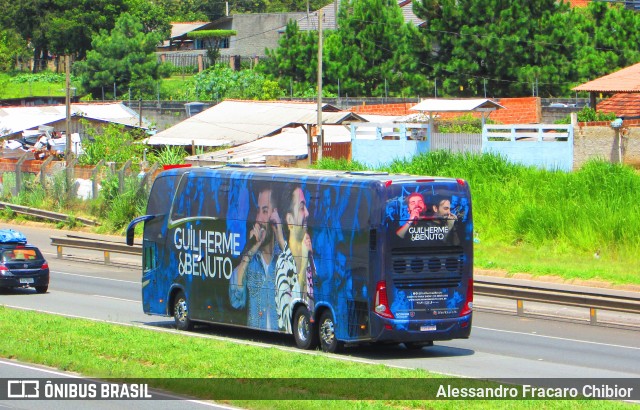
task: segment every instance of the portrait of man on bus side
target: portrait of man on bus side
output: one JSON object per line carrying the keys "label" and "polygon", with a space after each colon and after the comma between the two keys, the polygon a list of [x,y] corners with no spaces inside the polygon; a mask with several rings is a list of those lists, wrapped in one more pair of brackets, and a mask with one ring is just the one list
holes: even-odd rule
{"label": "portrait of man on bus side", "polygon": [[458,219],[455,213],[452,213],[451,205],[451,201],[448,197],[442,196],[437,196],[432,199],[433,206],[432,204],[433,216],[429,222],[429,226],[446,227],[448,232],[445,238],[445,242],[452,245],[458,245],[460,242],[458,234],[454,226]]}
{"label": "portrait of man on bus side", "polygon": [[428,209],[422,194],[418,192],[414,192],[407,196],[406,201],[408,212],[408,218],[402,225],[402,221],[400,221],[401,225],[396,231],[396,233],[400,238],[404,238],[412,225],[415,225],[418,221],[426,218]]}
{"label": "portrait of man on bus side", "polygon": [[274,296],[275,290],[276,263],[282,251],[281,243],[284,243],[281,220],[278,212],[275,194],[269,185],[264,184],[257,187],[257,202],[255,210],[255,218],[249,232],[245,247],[241,254],[240,261],[231,274],[229,289],[229,297],[232,307],[236,309],[247,308],[247,326],[261,329],[278,330],[278,316]]}
{"label": "portrait of man on bus side", "polygon": [[282,252],[278,258],[276,268],[276,303],[278,311],[278,324],[281,330],[291,333],[291,317],[293,313],[291,309],[291,304],[294,298],[302,297],[311,312],[314,308],[314,299],[313,282],[316,275],[311,239],[308,230],[309,212],[304,192],[299,184],[288,184],[285,188],[282,199],[280,202],[287,241],[282,243]]}

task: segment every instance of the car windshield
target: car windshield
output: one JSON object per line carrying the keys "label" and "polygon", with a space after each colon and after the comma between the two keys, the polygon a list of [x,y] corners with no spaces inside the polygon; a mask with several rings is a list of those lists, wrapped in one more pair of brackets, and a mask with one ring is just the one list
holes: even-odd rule
{"label": "car windshield", "polygon": [[33,248],[16,248],[9,250],[4,250],[2,253],[2,262],[26,261],[39,259],[39,256],[37,250]]}

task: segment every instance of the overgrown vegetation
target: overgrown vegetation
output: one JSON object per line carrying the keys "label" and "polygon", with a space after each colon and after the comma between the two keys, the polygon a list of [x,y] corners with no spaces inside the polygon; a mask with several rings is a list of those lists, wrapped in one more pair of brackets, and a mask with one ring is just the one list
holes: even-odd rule
{"label": "overgrown vegetation", "polygon": [[[382,169],[389,172],[464,178],[469,182],[472,192],[475,222],[474,229],[478,237],[476,266],[481,267],[506,269],[537,274],[560,274],[568,278],[574,277],[585,279],[597,278],[616,283],[640,283],[640,271],[634,258],[640,250],[640,208],[632,206],[640,200],[640,175],[628,166],[593,160],[573,173],[547,171],[511,163],[496,155],[451,154],[445,151],[437,151],[406,161],[396,161]],[[366,168],[361,164],[331,160],[324,160],[317,166],[330,169],[359,170]]]}
{"label": "overgrown vegetation", "polygon": [[85,153],[77,158],[80,165],[97,165],[101,160],[123,164],[131,159],[133,164],[138,164],[143,158],[143,153],[146,145],[135,142],[144,136],[144,131],[126,131],[124,127],[116,124],[110,124],[99,130],[91,128],[87,129],[87,136],[90,141],[83,144]]}
{"label": "overgrown vegetation", "polygon": [[[616,120],[616,113],[611,113],[597,112],[593,109],[585,106],[581,110],[577,112],[577,121],[580,122],[608,121]],[[571,119],[570,115],[560,120],[556,121],[557,124],[571,124]]]}
{"label": "overgrown vegetation", "polygon": [[194,77],[196,98],[203,100],[241,99],[250,100],[272,100],[282,95],[282,91],[277,82],[268,79],[262,74],[253,70],[245,70],[235,71],[224,64],[218,64],[198,74]]}
{"label": "overgrown vegetation", "polygon": [[9,99],[34,96],[65,96],[65,77],[57,74],[49,72],[43,72],[36,75],[32,74],[14,73],[0,73],[0,99]]}

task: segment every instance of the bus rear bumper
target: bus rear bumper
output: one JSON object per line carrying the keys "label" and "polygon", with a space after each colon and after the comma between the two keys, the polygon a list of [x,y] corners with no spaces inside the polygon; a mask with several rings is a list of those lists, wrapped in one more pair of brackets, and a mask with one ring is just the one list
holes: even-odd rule
{"label": "bus rear bumper", "polygon": [[387,319],[379,318],[381,323],[380,330],[374,337],[374,342],[422,342],[468,338],[470,335],[471,329],[472,315],[470,314],[462,317],[446,319],[430,320],[407,320]]}

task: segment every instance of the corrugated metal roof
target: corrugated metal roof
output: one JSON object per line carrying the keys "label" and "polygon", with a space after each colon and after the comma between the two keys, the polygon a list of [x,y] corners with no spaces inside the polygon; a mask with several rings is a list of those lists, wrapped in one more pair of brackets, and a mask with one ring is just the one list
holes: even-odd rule
{"label": "corrugated metal roof", "polygon": [[[208,146],[239,145],[279,132],[282,128],[295,124],[317,124],[317,103],[278,102],[270,101],[248,101],[226,100],[149,138],[148,143],[152,145],[191,145],[193,140],[197,140],[196,145]],[[350,118],[363,120],[355,114],[350,112],[342,112],[330,104],[324,104],[323,109],[323,123]]]}
{"label": "corrugated metal roof", "polygon": [[[302,159],[308,155],[307,136],[305,130],[301,127],[294,128],[286,128],[279,134],[254,141],[228,149],[204,154],[187,157],[187,161],[200,161],[208,163],[237,163],[264,164],[267,156],[275,155],[280,156],[288,156]],[[322,126],[325,138],[325,142],[349,142],[351,139],[350,130],[343,126],[337,125]]]}
{"label": "corrugated metal roof", "polygon": [[459,112],[482,111],[492,111],[505,107],[489,99],[425,99],[416,105],[410,108],[410,110],[433,112]]}
{"label": "corrugated metal roof", "polygon": [[[7,135],[49,124],[66,118],[66,105],[51,105],[53,106],[5,107],[1,108],[4,114],[0,116],[0,135]],[[138,114],[131,110],[122,103],[103,103],[99,104],[71,104],[71,116],[79,116],[95,120],[115,123],[132,127],[137,127],[140,123]],[[143,118],[142,128],[149,129],[150,123]]]}
{"label": "corrugated metal roof", "polygon": [[613,73],[588,82],[573,88],[576,91],[601,92],[640,92],[640,63],[628,67],[620,70]]}

